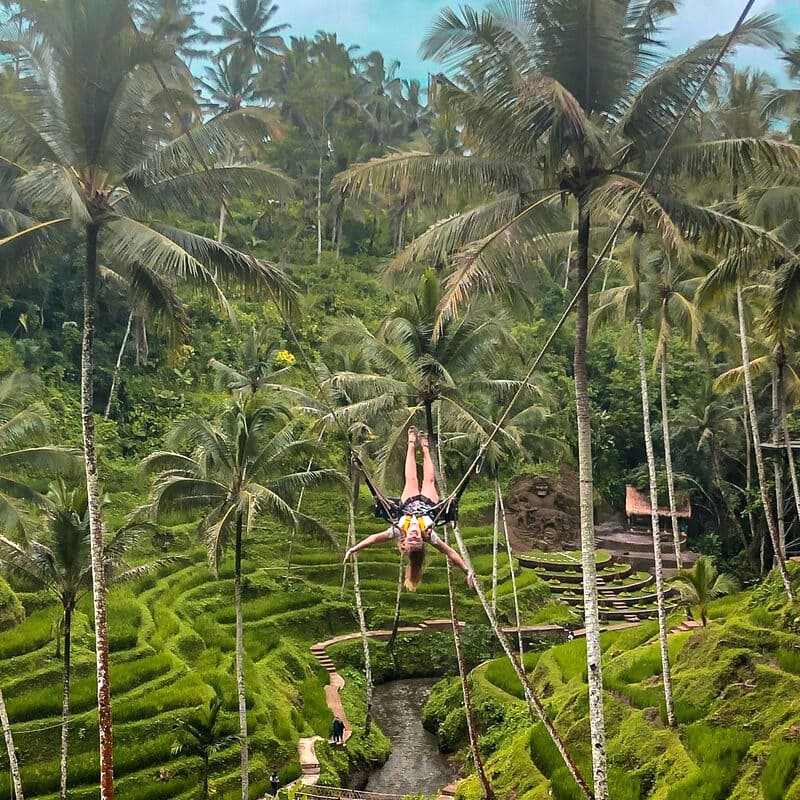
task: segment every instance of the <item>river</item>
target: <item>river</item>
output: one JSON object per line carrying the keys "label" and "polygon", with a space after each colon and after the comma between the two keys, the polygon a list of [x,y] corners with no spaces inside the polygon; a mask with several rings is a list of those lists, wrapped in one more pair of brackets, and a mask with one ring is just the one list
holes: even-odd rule
{"label": "river", "polygon": [[422,793],[429,795],[435,794],[454,779],[455,773],[444,755],[439,752],[436,737],[424,729],[422,723],[422,711],[436,679],[423,678],[391,681],[375,687],[373,703],[373,717],[384,734],[392,741],[392,752],[386,763],[370,775],[365,790],[403,795]]}

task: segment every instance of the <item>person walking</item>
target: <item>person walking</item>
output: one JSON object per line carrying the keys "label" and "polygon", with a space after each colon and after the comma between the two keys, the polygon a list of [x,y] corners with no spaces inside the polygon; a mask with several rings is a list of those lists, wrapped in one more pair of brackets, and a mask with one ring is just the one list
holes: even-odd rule
{"label": "person walking", "polygon": [[276,770],[273,769],[269,777],[273,797],[276,797],[278,791],[280,787],[280,780]]}

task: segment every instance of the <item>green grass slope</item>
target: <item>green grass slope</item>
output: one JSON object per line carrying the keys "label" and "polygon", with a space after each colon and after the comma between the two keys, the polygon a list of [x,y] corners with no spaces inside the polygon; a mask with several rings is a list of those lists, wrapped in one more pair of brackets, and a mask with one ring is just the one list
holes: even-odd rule
{"label": "green grass slope", "polygon": [[[665,728],[656,622],[603,635],[605,698],[611,790],[613,800],[800,800],[800,608],[784,606],[780,582],[772,578],[756,590],[717,601],[712,607],[710,626],[693,632],[670,634],[669,647],[679,728]],[[571,800],[580,794],[540,723],[532,724],[511,665],[504,658],[481,665],[470,674],[481,732],[481,744],[492,783],[499,796],[524,800]],[[578,640],[527,656],[526,665],[554,721],[586,776],[591,777],[585,651],[585,642]],[[457,683],[444,681],[436,686],[426,710],[426,725],[438,730],[446,748],[463,747],[463,717]],[[462,797],[479,797],[479,787],[474,776],[460,784]],[[793,580],[800,585],[800,565],[792,565]]]}
{"label": "green grass slope", "polygon": [[[230,560],[215,580],[192,529],[174,529],[170,551],[189,555],[187,564],[111,592],[109,603],[116,775],[120,800],[196,799],[199,782],[197,759],[172,757],[175,721],[217,692],[225,699],[224,714],[235,721],[233,569]],[[271,524],[253,533],[245,548],[244,618],[253,797],[260,797],[267,788],[267,774],[276,767],[285,781],[300,774],[295,745],[299,736],[328,733],[331,720],[322,692],[328,677],[309,653],[311,643],[357,629],[351,582],[342,591],[342,564],[331,546],[302,540],[296,547],[291,582],[284,581],[289,532]],[[26,798],[54,798],[58,791],[59,724],[62,661],[54,657],[53,624],[60,612],[44,595],[21,591],[28,618],[0,635],[0,678],[19,752]],[[79,605],[74,623],[69,776],[72,800],[89,800],[97,795],[97,751],[92,614],[88,596]],[[366,550],[359,561],[369,627],[378,628],[390,624],[393,614],[397,572],[397,552],[389,545]],[[403,594],[402,624],[449,615],[444,560],[432,552],[420,591]],[[327,780],[342,780],[349,770],[386,756],[387,746],[380,732],[352,737],[347,756],[319,748]],[[236,797],[239,755],[236,745],[212,758],[212,785],[216,798]],[[464,532],[480,573],[490,574],[491,529],[465,526]],[[319,495],[310,510],[329,520],[339,542],[344,543],[340,497]],[[482,610],[459,576],[461,617],[477,623]],[[0,759],[0,798],[10,794],[9,779]],[[359,536],[378,529],[379,522],[362,515]],[[357,705],[358,674],[353,670],[348,702]],[[153,557],[154,548],[147,542],[136,555],[143,561]],[[548,591],[532,593],[538,608],[548,602]],[[506,594],[510,569],[503,564],[501,591]],[[425,648],[439,647],[433,639]]]}

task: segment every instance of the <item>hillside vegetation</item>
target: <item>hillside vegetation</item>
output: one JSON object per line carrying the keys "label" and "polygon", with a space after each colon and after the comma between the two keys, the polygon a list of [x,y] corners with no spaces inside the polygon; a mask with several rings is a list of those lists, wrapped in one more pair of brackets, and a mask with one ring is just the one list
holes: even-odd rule
{"label": "hillside vegetation", "polygon": [[[668,635],[679,729],[665,727],[660,659],[655,622],[602,634],[603,671],[612,798],[623,800],[796,800],[800,795],[800,616],[784,602],[778,577],[773,575],[762,587],[713,602],[709,627]],[[470,678],[481,731],[481,745],[493,786],[501,795],[526,800],[572,800],[580,794],[540,723],[531,723],[518,681],[506,659],[496,659],[474,669]],[[548,710],[587,775],[592,771],[587,749],[588,733],[585,641],[577,640],[526,656],[526,666],[543,697]],[[425,711],[426,725],[438,732],[446,749],[455,750],[464,745],[465,725],[459,684],[448,679],[436,685]],[[481,794],[475,777],[460,784],[459,797],[476,798]],[[800,584],[800,565],[792,565],[793,583]]]}

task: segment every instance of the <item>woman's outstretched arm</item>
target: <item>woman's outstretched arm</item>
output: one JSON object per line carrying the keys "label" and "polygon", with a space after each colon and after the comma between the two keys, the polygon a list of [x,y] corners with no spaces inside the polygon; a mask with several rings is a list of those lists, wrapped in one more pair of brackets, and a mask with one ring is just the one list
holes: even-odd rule
{"label": "woman's outstretched arm", "polygon": [[474,590],[474,576],[465,563],[459,554],[442,539],[438,536],[431,539],[431,544],[457,566],[466,574],[468,586]]}
{"label": "woman's outstretched arm", "polygon": [[348,549],[343,558],[343,564],[356,552],[377,543],[392,540],[394,533],[393,528],[390,527],[384,531],[370,535],[356,544],[352,547]]}

